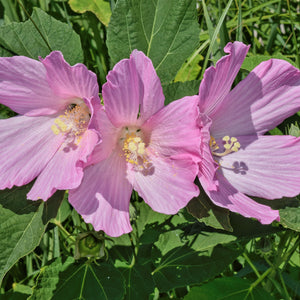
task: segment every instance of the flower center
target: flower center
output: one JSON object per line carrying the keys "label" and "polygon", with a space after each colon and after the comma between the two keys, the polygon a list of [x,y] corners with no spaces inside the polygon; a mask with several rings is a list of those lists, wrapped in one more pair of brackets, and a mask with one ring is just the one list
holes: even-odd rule
{"label": "flower center", "polygon": [[75,144],[78,145],[82,137],[82,134],[86,131],[90,117],[90,113],[88,108],[86,104],[82,102],[83,103],[77,104],[70,104],[65,111],[63,115],[59,115],[54,121],[54,123],[51,127],[51,129],[56,136],[61,133],[65,134],[73,139]]}
{"label": "flower center", "polygon": [[219,147],[217,143],[213,137],[210,138],[210,148],[213,155],[216,156],[221,157],[233,152],[237,152],[240,148],[240,144],[237,139],[238,138],[233,137],[225,136],[221,139],[226,143],[223,146],[225,150],[222,152],[217,152],[219,149]]}
{"label": "flower center", "polygon": [[126,161],[141,170],[148,168],[149,164],[147,152],[146,145],[144,141],[144,137],[141,129],[137,128],[132,128],[124,127],[121,135],[120,140],[121,145]]}

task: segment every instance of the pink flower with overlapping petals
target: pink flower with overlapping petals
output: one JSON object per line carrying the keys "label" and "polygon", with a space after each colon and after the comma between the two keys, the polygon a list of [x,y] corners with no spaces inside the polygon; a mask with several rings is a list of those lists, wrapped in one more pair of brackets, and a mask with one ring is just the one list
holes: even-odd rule
{"label": "pink flower with overlapping petals", "polygon": [[160,81],[150,60],[141,52],[134,50],[129,59],[125,59],[119,62],[107,76],[107,81],[102,90],[105,111],[101,111],[97,121],[102,140],[101,144],[97,145],[86,168],[82,184],[76,189],[69,192],[69,201],[82,216],[86,222],[93,224],[95,230],[104,230],[108,235],[119,236],[132,230],[129,215],[129,203],[132,191],[134,188],[144,200],[155,211],[167,214],[174,214],[188,203],[192,197],[197,196],[199,192],[194,182],[198,172],[200,130],[197,124],[198,113],[197,108],[198,100],[196,96],[183,98],[164,107],[164,97]]}
{"label": "pink flower with overlapping petals", "polygon": [[279,220],[279,212],[256,202],[245,195],[271,199],[297,196],[300,191],[300,139],[292,136],[268,136],[264,134],[278,125],[286,118],[296,113],[300,108],[300,71],[286,61],[273,59],[261,63],[243,80],[231,90],[232,84],[248,51],[249,47],[240,42],[236,42],[227,44],[224,50],[229,54],[220,59],[215,66],[207,69],[200,86],[199,94],[200,123],[202,135],[201,154],[203,158],[200,164],[199,177],[201,183],[207,194],[215,204],[247,217],[253,217],[257,219],[263,224],[268,224],[275,220]]}
{"label": "pink flower with overlapping petals", "polygon": [[60,52],[54,51],[44,59],[38,61],[25,57],[19,56],[4,58],[0,58],[0,102],[20,115],[8,119],[0,120],[0,189],[9,188],[26,184],[37,178],[27,197],[32,200],[42,199],[46,200],[57,190],[76,188],[81,182],[83,174],[83,165],[99,140],[98,134],[93,127],[92,122],[95,107],[100,106],[100,100],[98,94],[98,87],[96,75],[88,70],[83,64],[77,64],[72,67],[66,62]]}

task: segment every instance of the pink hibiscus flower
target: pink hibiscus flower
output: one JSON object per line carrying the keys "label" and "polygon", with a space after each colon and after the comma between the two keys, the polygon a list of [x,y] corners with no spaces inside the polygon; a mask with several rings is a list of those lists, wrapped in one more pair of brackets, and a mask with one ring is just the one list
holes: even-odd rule
{"label": "pink hibiscus flower", "polygon": [[256,202],[245,195],[271,199],[297,196],[300,191],[300,139],[292,136],[267,136],[263,134],[275,127],[288,117],[296,113],[300,108],[300,71],[284,60],[273,59],[261,63],[243,80],[230,91],[232,84],[250,47],[238,42],[227,44],[224,50],[229,54],[220,59],[215,66],[208,68],[200,85],[199,94],[200,124],[202,128],[202,138],[201,151],[203,159],[201,163],[198,177],[207,194],[215,204],[247,217],[253,217],[257,219],[263,224],[268,224],[275,220],[279,220],[279,212]]}
{"label": "pink hibiscus flower", "polygon": [[197,196],[199,192],[194,182],[198,172],[200,130],[197,124],[198,113],[197,108],[198,100],[196,96],[183,98],[164,107],[164,97],[161,85],[150,59],[141,52],[134,50],[129,59],[125,59],[119,62],[107,76],[107,82],[102,89],[105,111],[101,111],[98,120],[98,129],[101,133],[102,143],[96,146],[86,169],[82,183],[77,189],[70,191],[69,200],[74,207],[83,217],[86,222],[93,224],[95,230],[104,230],[109,236],[117,236],[132,231],[129,216],[129,203],[132,191],[134,188],[144,200],[155,211],[167,214],[174,214],[188,203],[192,197]]}
{"label": "pink hibiscus flower", "polygon": [[83,164],[99,140],[97,132],[93,129],[92,120],[94,113],[94,107],[100,105],[100,100],[98,96],[98,87],[96,75],[88,70],[84,65],[78,64],[72,67],[66,63],[60,52],[55,51],[40,61],[20,56],[4,58],[0,58],[0,102],[21,115],[0,121],[0,189],[10,188],[15,185],[20,186],[28,183],[37,178],[27,197],[32,200],[42,199],[46,200],[58,189],[66,189],[75,188],[80,184],[83,174]]}

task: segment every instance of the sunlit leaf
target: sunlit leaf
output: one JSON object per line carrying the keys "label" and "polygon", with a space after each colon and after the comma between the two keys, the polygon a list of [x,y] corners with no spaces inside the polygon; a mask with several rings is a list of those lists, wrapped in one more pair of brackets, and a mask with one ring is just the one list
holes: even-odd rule
{"label": "sunlit leaf", "polygon": [[168,82],[173,79],[183,63],[192,53],[199,41],[199,30],[197,22],[196,9],[196,0],[190,0],[119,0],[112,14],[110,23],[108,27],[107,40],[107,45],[113,64],[124,58],[128,58],[131,52],[135,49],[142,51],[151,59],[162,82]]}
{"label": "sunlit leaf", "polygon": [[[64,58],[71,64],[79,63],[83,60],[83,56],[80,39],[70,26],[57,20],[46,13],[42,10],[35,7],[32,16],[32,21],[28,20],[23,23],[13,23],[6,25],[0,27],[0,46],[2,46],[16,55],[23,55],[37,60],[39,56],[44,57],[54,50],[59,50],[64,54]],[[37,27],[34,26],[33,21]]]}
{"label": "sunlit leaf", "polygon": [[90,11],[94,13],[103,24],[107,26],[109,22],[111,14],[111,10],[109,1],[107,0],[69,0],[69,4],[72,9],[76,12],[83,13],[87,11]]}
{"label": "sunlit leaf", "polygon": [[198,54],[191,57],[183,64],[181,68],[178,72],[175,78],[175,81],[179,81],[183,82],[192,80],[196,80],[200,73],[201,68],[200,66],[200,62],[204,59],[202,55]]}
{"label": "sunlit leaf", "polygon": [[189,202],[187,206],[187,211],[196,218],[200,221],[205,223],[208,226],[218,229],[223,229],[229,231],[233,231],[232,227],[230,223],[229,212],[228,210],[221,207],[215,205],[206,194],[202,187],[199,185],[200,191],[200,196],[196,197]]}
{"label": "sunlit leaf", "polygon": [[280,222],[284,227],[300,232],[300,207],[287,207],[283,209],[280,209]]}
{"label": "sunlit leaf", "polygon": [[241,69],[244,69],[250,72],[251,71],[258,65],[262,62],[265,61],[266,61],[272,58],[281,59],[285,60],[295,66],[295,63],[291,60],[285,56],[281,54],[276,54],[271,56],[263,55],[256,55],[248,57],[246,57],[241,67]]}

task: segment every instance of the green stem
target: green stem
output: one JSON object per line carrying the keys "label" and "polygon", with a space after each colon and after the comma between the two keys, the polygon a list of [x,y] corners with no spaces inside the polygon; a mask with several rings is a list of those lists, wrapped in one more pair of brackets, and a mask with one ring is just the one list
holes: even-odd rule
{"label": "green stem", "polygon": [[253,270],[257,277],[260,278],[261,276],[260,274],[254,265],[251,261],[247,254],[246,253],[245,251],[243,254],[243,255],[247,262]]}
{"label": "green stem", "polygon": [[249,289],[248,295],[250,293],[251,293],[254,288],[259,284],[273,271],[273,267],[271,267],[265,271],[254,283],[252,283]]}
{"label": "green stem", "polygon": [[62,225],[59,221],[55,219],[53,222],[56,226],[58,226],[60,230],[66,238],[70,239],[71,241],[75,243],[76,241],[76,240]]}

